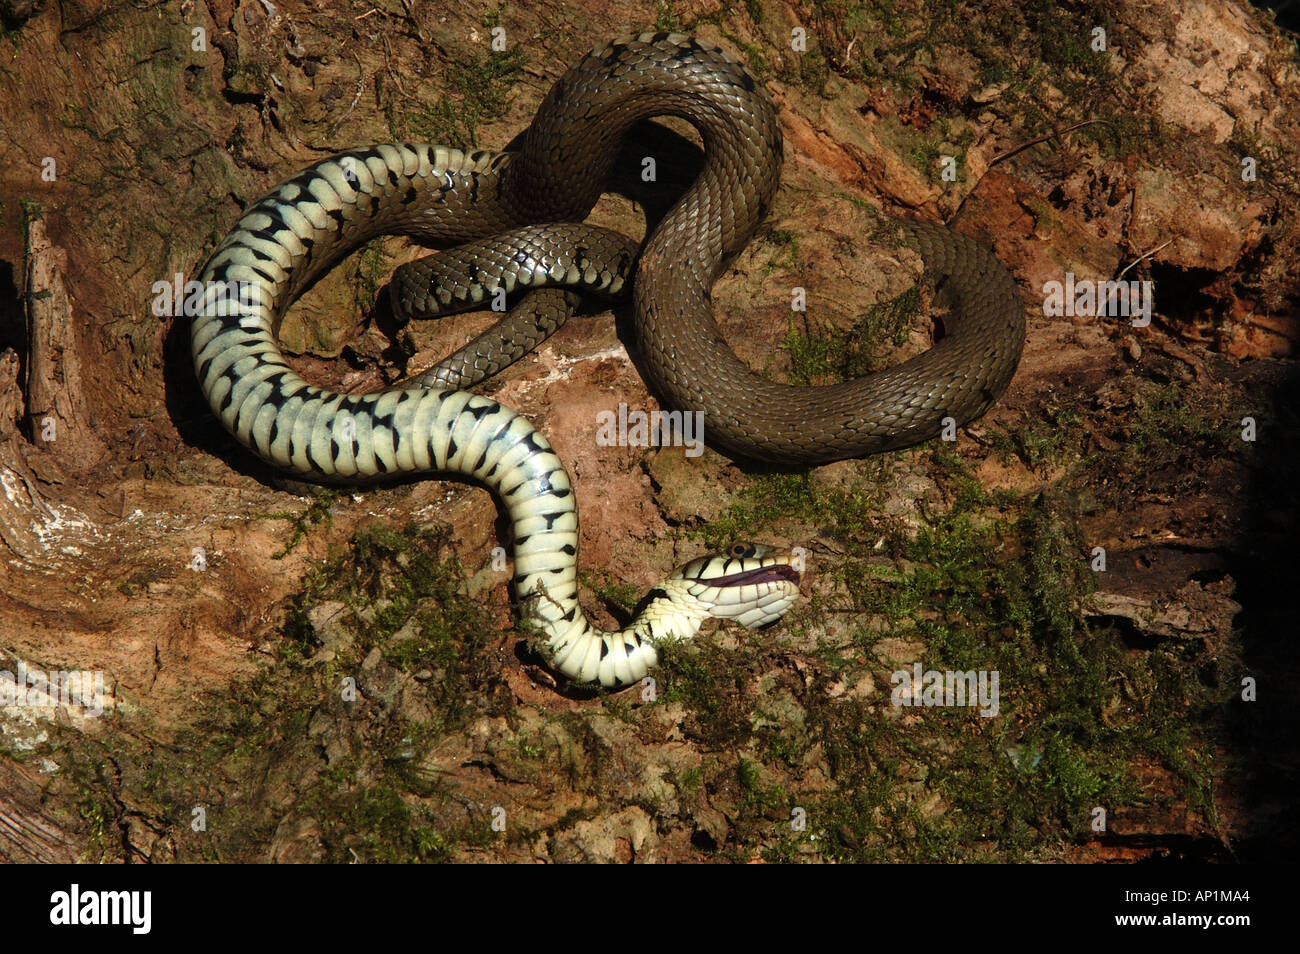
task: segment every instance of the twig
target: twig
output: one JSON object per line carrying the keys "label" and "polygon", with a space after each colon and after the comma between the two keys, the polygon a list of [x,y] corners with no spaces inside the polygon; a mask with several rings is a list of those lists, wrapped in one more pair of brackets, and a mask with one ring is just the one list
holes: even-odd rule
{"label": "twig", "polygon": [[1110,121],[1098,119],[1092,119],[1077,123],[1062,130],[1055,131],[1047,135],[1039,137],[1015,147],[1009,151],[991,159],[988,165],[991,167],[1033,146],[1059,137],[1070,132],[1089,125],[1096,124],[1113,125]]}
{"label": "twig", "polygon": [[1116,281],[1122,278],[1125,273],[1143,260],[1153,255],[1157,252],[1171,244],[1172,244],[1173,238],[1152,249],[1144,253],[1120,271],[1116,277]]}

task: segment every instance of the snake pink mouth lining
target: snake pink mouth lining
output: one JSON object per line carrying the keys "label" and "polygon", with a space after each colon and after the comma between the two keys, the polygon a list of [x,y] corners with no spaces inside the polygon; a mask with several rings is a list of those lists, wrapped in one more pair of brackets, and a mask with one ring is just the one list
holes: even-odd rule
{"label": "snake pink mouth lining", "polygon": [[798,586],[800,582],[800,574],[794,567],[783,564],[779,564],[705,581],[710,586],[721,588],[726,587],[763,584],[784,580],[788,581]]}

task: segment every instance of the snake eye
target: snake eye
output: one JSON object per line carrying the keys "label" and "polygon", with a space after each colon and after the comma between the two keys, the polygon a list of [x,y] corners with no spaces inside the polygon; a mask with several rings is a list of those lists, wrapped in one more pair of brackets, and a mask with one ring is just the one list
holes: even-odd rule
{"label": "snake eye", "polygon": [[754,546],[750,544],[739,543],[732,546],[730,551],[730,555],[735,558],[745,558],[753,556],[755,552]]}

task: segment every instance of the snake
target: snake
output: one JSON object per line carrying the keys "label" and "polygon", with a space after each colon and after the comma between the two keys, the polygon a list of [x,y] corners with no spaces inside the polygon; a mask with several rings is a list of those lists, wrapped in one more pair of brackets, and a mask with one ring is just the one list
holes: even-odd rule
{"label": "snake", "polygon": [[[618,143],[634,122],[652,115],[680,115],[695,124],[704,142],[706,165],[635,256],[634,302],[638,344],[655,369],[654,384],[674,405],[705,411],[709,442],[744,456],[810,463],[869,454],[930,438],[946,416],[963,422],[984,412],[1009,381],[1019,355],[1024,326],[1011,277],[984,246],[941,226],[907,222],[938,291],[951,297],[958,318],[945,321],[946,335],[928,353],[857,382],[807,390],[773,384],[754,374],[730,352],[714,321],[708,296],[714,280],[763,220],[778,188],[783,144],[774,108],[753,77],[723,51],[678,34],[646,33],[617,40],[589,54],[554,83],[515,152],[468,151],[426,143],[383,144],[340,152],[292,176],[248,208],[196,273],[201,289],[191,322],[191,352],[200,389],[219,422],[247,449],[277,469],[310,480],[357,485],[413,473],[457,475],[486,486],[506,510],[512,530],[513,584],[521,611],[553,669],[574,682],[619,687],[644,679],[666,644],[693,639],[709,617],[758,628],[776,623],[797,601],[803,568],[800,554],[748,542],[693,560],[648,590],[626,628],[606,633],[591,624],[577,601],[578,514],[572,479],[545,437],[516,410],[433,378],[362,394],[343,394],[307,383],[286,361],[275,339],[286,310],[314,281],[374,236],[394,234],[438,244],[469,243],[462,258],[474,300],[507,280],[486,277],[487,239],[505,235],[519,288],[560,281],[571,287],[617,292],[631,274],[634,251],[603,233],[568,233],[562,264],[520,237],[548,223],[580,223],[594,206],[611,169]],[[613,248],[614,261],[595,262],[593,245]],[[570,291],[548,288],[533,294],[570,295]]]}

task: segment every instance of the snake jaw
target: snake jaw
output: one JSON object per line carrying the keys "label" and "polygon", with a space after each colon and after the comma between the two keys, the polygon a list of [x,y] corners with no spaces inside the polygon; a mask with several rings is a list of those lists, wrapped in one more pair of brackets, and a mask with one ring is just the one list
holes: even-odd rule
{"label": "snake jaw", "polygon": [[680,568],[667,582],[676,582],[698,611],[717,618],[732,620],[748,628],[760,628],[776,622],[793,606],[798,597],[801,573],[791,552],[763,545],[737,544],[725,554],[716,554],[700,558]]}

